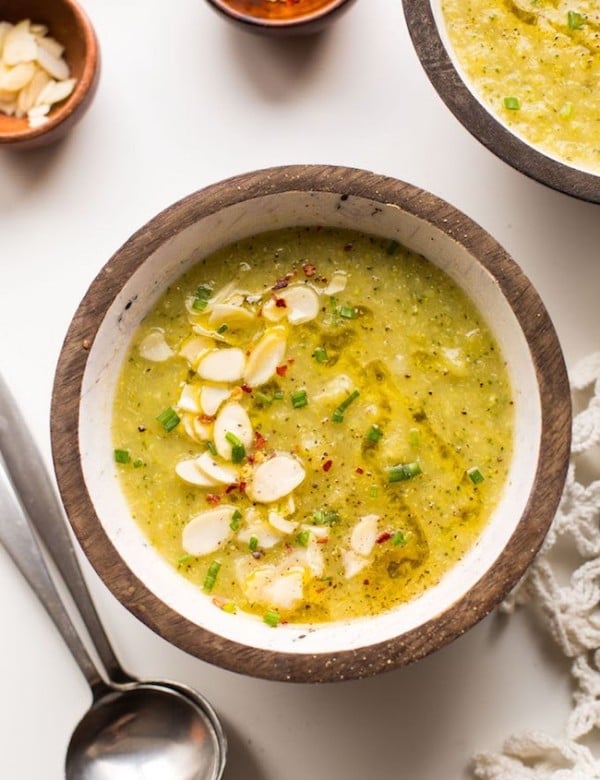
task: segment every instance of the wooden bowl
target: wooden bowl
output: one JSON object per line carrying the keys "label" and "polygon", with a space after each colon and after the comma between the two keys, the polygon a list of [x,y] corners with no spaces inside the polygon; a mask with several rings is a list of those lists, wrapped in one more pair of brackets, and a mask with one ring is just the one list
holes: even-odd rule
{"label": "wooden bowl", "polygon": [[474,88],[465,80],[463,69],[458,66],[444,29],[440,0],[403,0],[404,12],[409,32],[419,60],[434,87],[444,102],[465,128],[488,149],[515,169],[535,180],[556,190],[586,201],[600,203],[600,176],[577,168],[541,151],[519,136],[492,114],[476,95]]}
{"label": "wooden bowl", "polygon": [[356,0],[299,0],[295,3],[274,3],[267,0],[206,0],[215,11],[231,22],[249,31],[270,35],[311,34],[321,31],[349,8]]}
{"label": "wooden bowl", "polygon": [[[331,166],[290,166],[257,171],[209,186],[172,205],[139,230],[104,266],[85,295],[71,323],[58,363],[53,393],[51,419],[53,457],[60,490],[75,533],[95,569],[114,595],[137,617],[171,643],[204,660],[238,672],[274,680],[327,681],[364,677],[412,662],[462,634],[497,605],[522,576],[542,542],[561,496],[570,450],[571,410],[568,380],[559,343],[542,301],[517,265],[488,233],[446,202],[407,183],[365,171]],[[225,614],[157,554],[131,516],[120,489],[113,459],[111,416],[116,382],[129,342],[140,321],[165,289],[198,259],[233,241],[273,228],[300,225],[348,227],[395,240],[420,253],[445,270],[463,288],[486,317],[506,359],[513,386],[516,413],[514,456],[503,498],[473,549],[435,586],[416,599],[380,616],[312,626],[280,625],[275,631],[251,616]]]}
{"label": "wooden bowl", "polygon": [[97,87],[100,71],[100,55],[97,39],[93,28],[85,13],[74,0],[0,0],[0,21],[18,22],[28,18],[34,23],[45,24],[49,29],[49,34],[65,46],[64,56],[72,75],[77,80],[74,90],[68,98],[52,107],[49,114],[49,121],[37,127],[30,127],[26,118],[16,118],[0,113],[0,144],[17,149],[27,149],[47,145],[60,139],[80,120],[90,105]]}

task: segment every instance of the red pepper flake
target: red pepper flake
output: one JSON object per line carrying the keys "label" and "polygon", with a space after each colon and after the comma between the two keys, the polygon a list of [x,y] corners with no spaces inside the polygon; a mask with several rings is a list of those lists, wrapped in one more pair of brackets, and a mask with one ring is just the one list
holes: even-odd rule
{"label": "red pepper flake", "polygon": [[315,541],[317,541],[317,544],[327,544],[329,540],[330,539],[325,537],[323,538],[319,538]]}
{"label": "red pepper flake", "polygon": [[303,270],[305,275],[310,278],[314,276],[316,272],[316,268],[314,264],[310,263],[307,263],[303,265]]}
{"label": "red pepper flake", "polygon": [[276,307],[281,308],[286,308],[287,304],[284,298],[278,297],[275,298],[275,303]]}
{"label": "red pepper flake", "polygon": [[252,392],[252,388],[248,385],[244,383],[241,386],[242,391],[248,394],[249,394]]}
{"label": "red pepper flake", "polygon": [[347,243],[349,244],[344,245],[343,249],[346,253],[347,252],[351,251],[353,247],[352,243]]}
{"label": "red pepper flake", "polygon": [[206,414],[202,414],[198,416],[201,423],[208,424],[214,421],[214,416],[211,416]]}
{"label": "red pepper flake", "polygon": [[283,289],[287,287],[290,279],[294,277],[292,273],[287,273],[284,277],[277,280],[271,289],[276,290]]}
{"label": "red pepper flake", "polygon": [[234,491],[237,487],[237,483],[230,483],[225,489],[225,493],[228,494]]}
{"label": "red pepper flake", "polygon": [[322,467],[323,471],[328,472],[331,468],[333,464],[333,460],[329,459],[323,463]]}
{"label": "red pepper flake", "polygon": [[218,494],[212,493],[208,493],[206,496],[206,500],[211,506],[215,506],[219,504],[221,500],[221,496]]}
{"label": "red pepper flake", "polygon": [[364,474],[364,469],[361,467],[357,467],[355,470],[357,474],[361,475]]}
{"label": "red pepper flake", "polygon": [[282,365],[276,367],[276,373],[280,376],[284,377],[287,371],[288,367],[287,363]]}
{"label": "red pepper flake", "polygon": [[238,484],[239,490],[242,492],[244,492],[246,488],[247,484],[245,481],[240,481]]}
{"label": "red pepper flake", "polygon": [[364,579],[363,581],[363,585],[368,586],[370,583],[371,582],[367,579]]}
{"label": "red pepper flake", "polygon": [[266,440],[264,436],[257,430],[256,429],[254,433],[255,437],[254,448],[259,449],[263,448],[266,444]]}
{"label": "red pepper flake", "polygon": [[386,531],[377,536],[376,543],[380,544],[385,542],[391,539],[392,535],[390,532]]}

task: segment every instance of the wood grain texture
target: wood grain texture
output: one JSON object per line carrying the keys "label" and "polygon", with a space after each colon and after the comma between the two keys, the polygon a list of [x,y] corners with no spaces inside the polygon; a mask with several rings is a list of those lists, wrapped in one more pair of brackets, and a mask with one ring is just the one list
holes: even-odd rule
{"label": "wood grain texture", "polygon": [[[571,407],[568,379],[558,339],[544,305],[524,274],[496,241],[471,220],[444,201],[409,184],[361,170],[328,166],[290,166],[259,171],[233,178],[201,190],[169,207],[136,233],[106,264],[90,287],[71,322],[58,363],[52,397],[51,426],[53,458],[60,491],[74,531],[90,561],[111,591],[133,614],[168,641],[209,662],[234,671],[274,680],[323,682],[365,677],[413,662],[462,634],[495,607],[519,580],[541,544],[560,500],[570,453]],[[423,626],[385,642],[356,650],[310,655],[268,652],[234,643],[194,625],[160,601],[131,572],[105,534],[86,489],[82,469],[78,437],[80,391],[89,350],[103,318],[117,293],[140,264],[165,241],[197,220],[246,199],[292,191],[321,191],[370,199],[383,204],[392,204],[431,223],[460,243],[489,270],[512,307],[527,339],[539,384],[542,415],[541,445],[534,486],[527,507],[506,548],[490,569],[464,598]]]}
{"label": "wood grain texture", "polygon": [[455,68],[439,34],[432,10],[431,0],[403,0],[404,13],[410,35],[418,57],[429,79],[443,101],[465,128],[480,142],[503,161],[527,176],[556,190],[589,202],[600,203],[600,176],[578,170],[549,157],[520,139],[496,119],[474,96],[465,84]]}
{"label": "wood grain texture", "polygon": [[91,23],[83,11],[74,0],[0,0],[0,20],[15,23],[27,18],[36,23],[45,24],[49,29],[49,35],[65,46],[64,57],[68,64],[72,75],[78,81],[70,97],[50,109],[48,122],[36,128],[30,128],[26,118],[19,119],[0,113],[0,144],[8,148],[20,150],[40,147],[58,141],[81,119],[90,105],[97,88],[101,69],[99,45]]}

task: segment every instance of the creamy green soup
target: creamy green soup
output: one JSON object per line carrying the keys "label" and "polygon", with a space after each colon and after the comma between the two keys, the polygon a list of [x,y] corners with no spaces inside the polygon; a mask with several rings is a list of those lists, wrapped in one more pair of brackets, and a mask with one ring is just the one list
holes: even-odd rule
{"label": "creamy green soup", "polygon": [[468,0],[442,0],[441,4],[450,40],[457,57],[475,90],[495,114],[513,130],[539,149],[580,169],[598,173],[600,168],[600,9],[597,0]]}
{"label": "creamy green soup", "polygon": [[256,613],[269,624],[336,620],[379,613],[415,597],[436,583],[475,543],[499,498],[507,476],[512,447],[513,403],[503,356],[479,312],[448,276],[422,257],[391,241],[347,231],[300,227],[263,234],[226,247],[202,261],[166,291],[135,334],[118,383],[114,411],[115,464],[132,513],[160,554],[211,598],[218,609]]}

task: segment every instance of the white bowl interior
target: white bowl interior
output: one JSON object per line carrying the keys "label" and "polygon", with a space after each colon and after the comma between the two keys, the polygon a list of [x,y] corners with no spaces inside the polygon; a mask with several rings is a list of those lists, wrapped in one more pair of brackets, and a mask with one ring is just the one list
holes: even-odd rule
{"label": "white bowl interior", "polygon": [[[340,196],[323,192],[288,192],[241,202],[199,220],[162,244],[129,279],[104,318],[89,355],[83,380],[79,430],[83,471],[89,494],[108,538],[132,571],[159,599],[193,623],[233,641],[254,647],[282,652],[307,653],[337,652],[373,645],[414,628],[449,608],[480,579],[501,553],[518,524],[527,502],[536,472],[541,433],[541,411],[538,384],[528,345],[516,318],[493,276],[450,236],[395,205],[385,205],[352,195],[340,208]],[[516,417],[514,455],[502,499],[476,545],[444,578],[420,597],[381,616],[311,626],[281,625],[275,631],[253,616],[230,615],[214,607],[210,599],[180,575],[157,554],[131,516],[116,476],[111,437],[112,405],[119,371],[133,334],[148,309],[155,303],[166,287],[202,257],[227,244],[256,233],[289,226],[318,224],[358,230],[395,240],[420,253],[447,272],[463,288],[484,315],[505,356],[513,385]]]}

